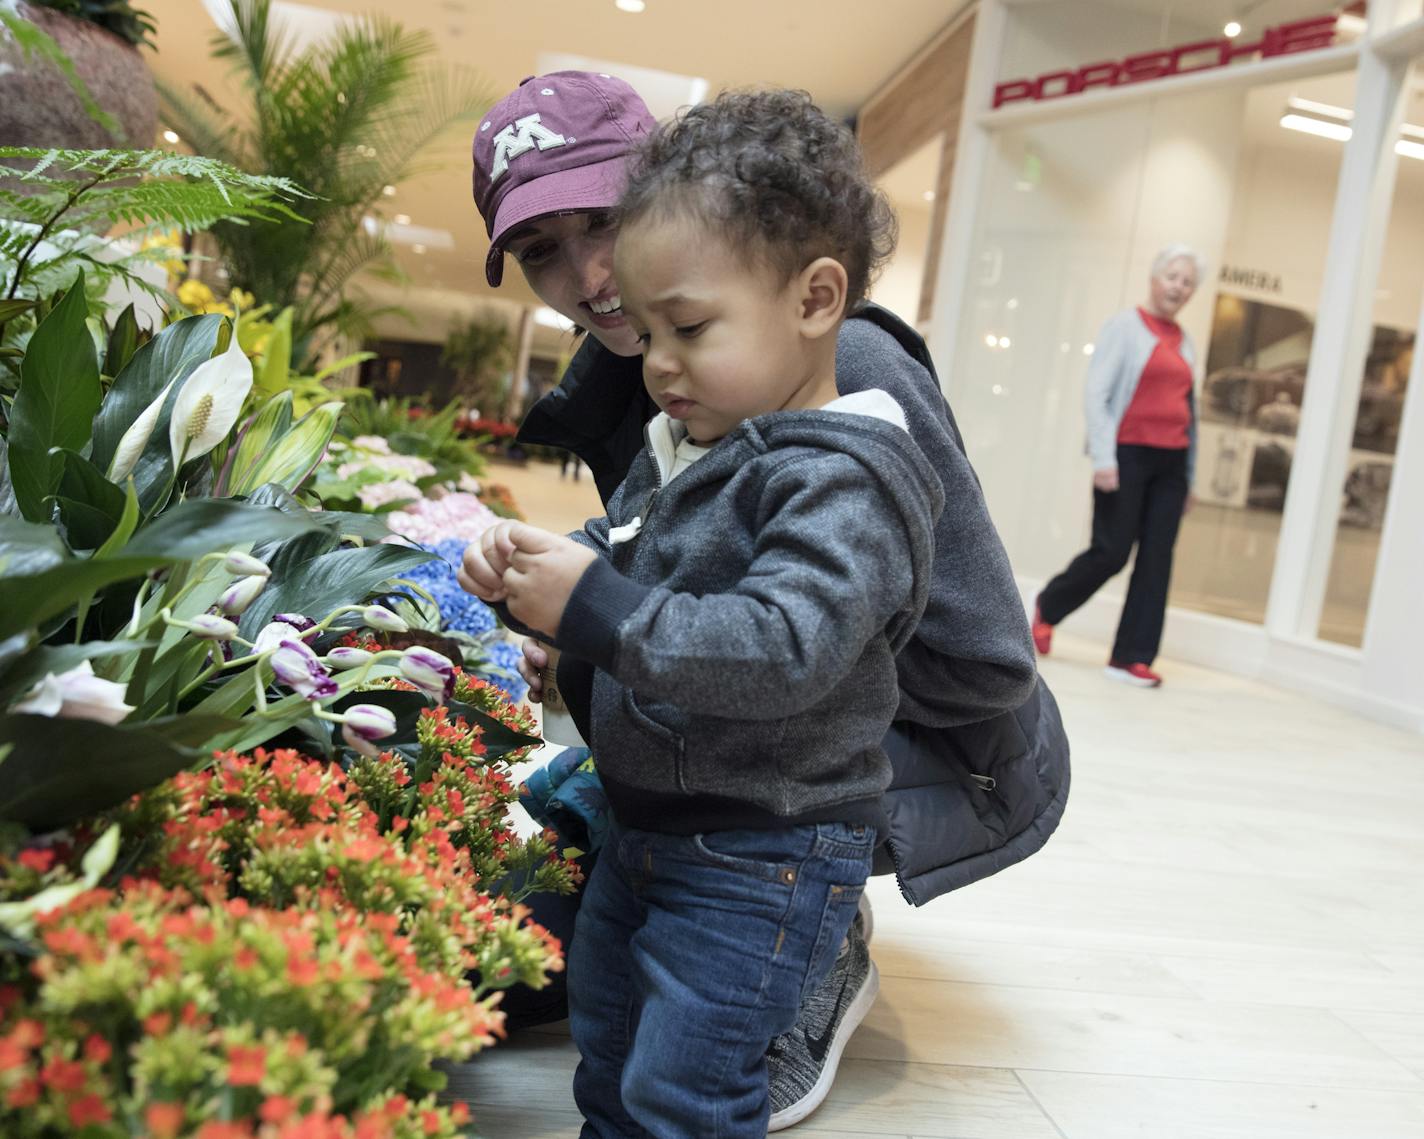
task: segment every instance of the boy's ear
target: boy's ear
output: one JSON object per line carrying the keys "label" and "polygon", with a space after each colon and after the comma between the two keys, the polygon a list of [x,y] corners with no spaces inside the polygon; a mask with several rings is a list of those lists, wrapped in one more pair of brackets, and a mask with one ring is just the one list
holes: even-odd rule
{"label": "boy's ear", "polygon": [[821,257],[810,263],[799,275],[800,320],[803,334],[811,338],[818,338],[836,330],[845,313],[848,285],[847,271],[838,260],[830,257]]}

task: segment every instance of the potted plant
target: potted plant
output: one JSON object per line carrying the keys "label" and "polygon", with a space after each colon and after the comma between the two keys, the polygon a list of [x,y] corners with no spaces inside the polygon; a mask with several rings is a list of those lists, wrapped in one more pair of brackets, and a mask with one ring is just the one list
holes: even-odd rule
{"label": "potted plant", "polygon": [[155,27],[148,15],[125,0],[21,0],[12,11],[0,13],[6,34],[0,35],[0,136],[8,145],[71,148],[143,147],[151,144],[157,125],[158,102],[154,82],[139,51]]}

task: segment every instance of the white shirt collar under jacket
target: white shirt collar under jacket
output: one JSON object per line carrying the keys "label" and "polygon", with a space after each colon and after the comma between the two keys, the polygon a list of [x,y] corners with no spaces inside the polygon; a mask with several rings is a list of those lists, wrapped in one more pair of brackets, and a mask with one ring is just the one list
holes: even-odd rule
{"label": "white shirt collar under jacket", "polygon": [[[711,448],[690,441],[685,424],[660,412],[647,425],[647,438],[660,473],[660,485],[665,485],[708,453]],[[904,410],[888,393],[879,389],[868,389],[834,399],[818,410],[866,416],[889,422],[908,432]],[[617,544],[631,540],[641,529],[643,518],[639,515],[625,525],[610,527],[609,544]]]}

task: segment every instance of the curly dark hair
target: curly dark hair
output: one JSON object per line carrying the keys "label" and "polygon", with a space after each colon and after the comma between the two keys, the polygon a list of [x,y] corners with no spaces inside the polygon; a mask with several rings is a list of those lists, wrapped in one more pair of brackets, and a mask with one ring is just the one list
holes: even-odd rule
{"label": "curly dark hair", "polygon": [[745,245],[788,279],[821,255],[839,259],[848,275],[847,309],[863,299],[873,277],[894,250],[898,223],[885,195],[870,183],[859,146],[850,131],[819,109],[805,91],[774,89],[723,92],[712,102],[691,107],[657,129],[635,153],[626,188],[616,211],[624,224],[651,213],[667,215],[689,210],[736,246]]}

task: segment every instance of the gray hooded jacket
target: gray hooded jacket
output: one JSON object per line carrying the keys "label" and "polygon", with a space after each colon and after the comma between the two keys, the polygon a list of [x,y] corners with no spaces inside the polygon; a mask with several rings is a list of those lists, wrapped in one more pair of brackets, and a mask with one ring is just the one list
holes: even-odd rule
{"label": "gray hooded jacket", "polygon": [[926,604],[933,553],[933,527],[944,505],[939,479],[904,430],[880,419],[833,410],[777,412],[747,421],[665,486],[666,461],[649,444],[608,504],[607,514],[574,536],[603,555],[582,576],[562,617],[557,646],[597,665],[591,708],[592,745],[615,815],[624,826],[677,833],[838,820],[884,826],[879,800],[892,775],[882,742],[900,701],[895,657],[911,638]]}

